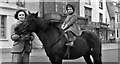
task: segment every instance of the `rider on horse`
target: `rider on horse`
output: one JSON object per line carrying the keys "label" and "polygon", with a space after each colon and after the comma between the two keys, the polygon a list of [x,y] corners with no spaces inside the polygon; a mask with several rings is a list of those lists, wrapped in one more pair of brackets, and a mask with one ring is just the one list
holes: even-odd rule
{"label": "rider on horse", "polygon": [[69,4],[66,6],[66,8],[68,15],[65,20],[61,27],[64,31],[65,29],[66,34],[67,32],[68,40],[69,41],[66,45],[74,46],[73,45],[73,43],[75,39],[75,36],[80,36],[81,34],[81,29],[78,27],[77,22],[79,16],[75,13],[75,7],[74,9],[73,5]]}

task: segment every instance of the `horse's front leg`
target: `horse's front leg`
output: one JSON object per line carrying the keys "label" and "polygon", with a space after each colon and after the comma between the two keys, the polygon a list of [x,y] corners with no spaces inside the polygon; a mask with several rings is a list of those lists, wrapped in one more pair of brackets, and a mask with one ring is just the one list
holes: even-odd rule
{"label": "horse's front leg", "polygon": [[55,58],[53,57],[49,57],[49,59],[52,64],[57,64],[55,62]]}

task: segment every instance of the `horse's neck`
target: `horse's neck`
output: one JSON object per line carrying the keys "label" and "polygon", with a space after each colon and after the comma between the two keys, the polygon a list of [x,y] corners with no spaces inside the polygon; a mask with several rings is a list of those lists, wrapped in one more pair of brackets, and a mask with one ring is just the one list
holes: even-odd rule
{"label": "horse's neck", "polygon": [[52,24],[48,22],[50,21],[40,19],[41,23],[38,23],[38,24],[37,28],[40,27],[42,28],[37,29],[36,32],[35,32],[43,44],[44,45],[48,44],[47,45],[54,43],[55,39],[56,41],[58,37],[59,38],[61,33],[57,27],[54,23]]}
{"label": "horse's neck", "polygon": [[53,28],[53,30],[51,29],[50,31],[50,29],[46,31],[42,31],[40,30],[37,32],[35,32],[41,41],[44,46],[47,45],[52,44],[59,36],[59,34],[56,29]]}

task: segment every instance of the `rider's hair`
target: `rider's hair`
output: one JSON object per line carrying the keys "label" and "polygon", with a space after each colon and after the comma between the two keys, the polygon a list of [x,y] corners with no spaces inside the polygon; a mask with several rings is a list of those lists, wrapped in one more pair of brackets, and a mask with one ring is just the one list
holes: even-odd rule
{"label": "rider's hair", "polygon": [[67,11],[69,6],[70,7],[74,10],[72,11],[75,11],[75,7],[73,5],[69,4],[66,5],[66,9]]}

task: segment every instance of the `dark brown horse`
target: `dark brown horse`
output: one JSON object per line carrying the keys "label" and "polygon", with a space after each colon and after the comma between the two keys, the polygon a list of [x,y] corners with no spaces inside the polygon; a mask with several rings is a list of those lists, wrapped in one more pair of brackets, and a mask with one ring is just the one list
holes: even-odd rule
{"label": "dark brown horse", "polygon": [[[102,53],[101,55],[101,42],[98,36],[92,32],[90,31],[83,31],[82,35],[81,36],[77,36],[76,40],[74,42],[74,47],[71,47],[70,50],[70,54],[69,58],[68,58],[66,54],[67,46],[65,45],[67,41],[66,37],[63,35],[63,31],[56,26],[56,23],[53,23],[48,20],[43,19],[38,17],[38,13],[30,13],[29,11],[29,15],[26,17],[24,22],[17,26],[15,30],[17,32],[15,33],[21,34],[19,33],[35,32],[41,41],[44,47],[45,47],[45,51],[50,60],[52,64],[62,64],[62,60],[64,59],[76,59],[81,57],[82,56],[83,56],[87,64],[102,64],[101,57]],[[91,61],[90,54],[93,58],[93,60],[94,62]]]}

